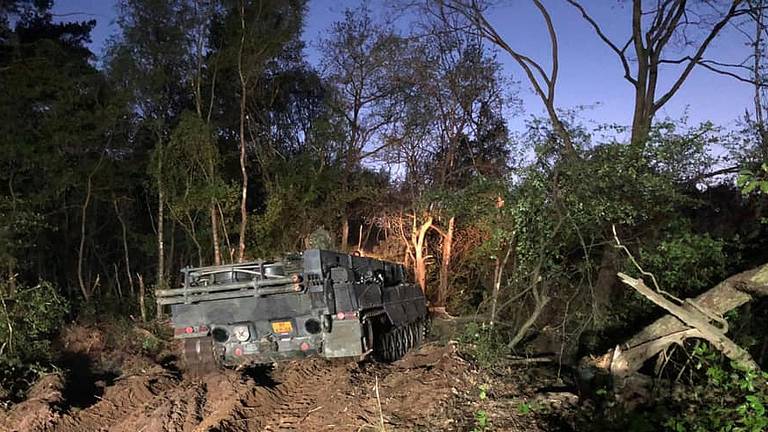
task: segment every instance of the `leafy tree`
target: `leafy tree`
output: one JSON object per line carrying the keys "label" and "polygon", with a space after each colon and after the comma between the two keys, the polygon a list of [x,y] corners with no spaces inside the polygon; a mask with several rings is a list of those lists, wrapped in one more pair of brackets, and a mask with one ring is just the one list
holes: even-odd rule
{"label": "leafy tree", "polygon": [[124,0],[119,3],[117,23],[121,29],[120,37],[112,41],[108,49],[108,70],[117,87],[130,96],[130,104],[135,115],[133,139],[137,148],[153,149],[153,154],[146,168],[153,179],[157,196],[157,212],[155,221],[157,237],[157,287],[165,284],[166,265],[165,230],[166,185],[162,182],[165,168],[164,150],[172,131],[184,109],[191,105],[192,95],[185,85],[195,68],[187,48],[192,46],[191,35],[186,32],[192,11],[189,4],[183,0],[169,2],[156,0]]}
{"label": "leafy tree", "polygon": [[112,96],[102,75],[91,63],[92,55],[86,47],[94,21],[78,23],[53,23],[46,1],[35,7],[19,2],[6,11],[24,12],[16,17],[15,26],[10,35],[3,43],[0,70],[1,132],[5,138],[0,145],[0,161],[3,167],[2,179],[7,188],[3,194],[2,209],[11,222],[3,230],[4,243],[1,247],[5,269],[12,275],[18,270],[34,281],[37,277],[52,277],[67,287],[72,281],[65,269],[72,264],[71,257],[55,258],[53,252],[44,252],[46,243],[58,243],[73,249],[78,238],[70,234],[78,222],[83,226],[87,222],[72,209],[82,203],[86,194],[86,179],[113,142],[111,131],[119,115],[119,108],[112,103]]}
{"label": "leafy tree", "polygon": [[353,178],[365,161],[375,156],[391,143],[383,134],[398,116],[397,106],[392,102],[400,85],[395,77],[395,60],[404,43],[392,29],[375,22],[366,6],[353,10],[346,10],[342,21],[334,23],[328,36],[320,42],[323,55],[322,68],[325,78],[335,90],[332,101],[337,115],[341,120],[342,136],[335,156],[342,165],[342,190],[344,205],[341,214],[341,249],[346,250],[348,246],[351,203],[366,196],[356,191]]}
{"label": "leafy tree", "polygon": [[249,211],[248,206],[249,181],[248,164],[248,147],[258,146],[267,125],[261,122],[261,113],[252,107],[254,93],[261,84],[262,79],[269,69],[269,64],[279,58],[286,48],[298,35],[302,25],[305,6],[304,1],[241,1],[223,1],[224,11],[214,33],[221,41],[223,60],[225,67],[238,84],[237,92],[238,98],[237,109],[239,121],[236,133],[239,151],[239,167],[241,175],[240,216],[237,260],[241,262],[245,258],[247,223]]}

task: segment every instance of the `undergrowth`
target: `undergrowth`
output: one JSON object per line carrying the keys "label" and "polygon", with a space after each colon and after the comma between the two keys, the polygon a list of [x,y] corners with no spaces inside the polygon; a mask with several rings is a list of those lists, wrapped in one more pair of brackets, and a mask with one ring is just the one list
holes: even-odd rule
{"label": "undergrowth", "polygon": [[[106,299],[92,301],[87,304],[73,305],[50,283],[42,281],[31,287],[18,284],[0,283],[0,405],[7,405],[22,400],[28,390],[42,374],[68,367],[67,358],[70,350],[84,350],[77,344],[88,345],[85,353],[96,368],[113,371],[120,371],[124,360],[130,357],[145,357],[154,361],[168,350],[172,335],[165,324],[156,320],[142,323],[121,312],[132,306]],[[78,316],[76,323],[67,323],[74,310]],[[70,346],[60,340],[67,335]]]}
{"label": "undergrowth", "polygon": [[0,402],[14,401],[21,398],[28,387],[43,373],[52,370],[53,353],[51,347],[51,342],[63,325],[69,309],[69,303],[59,295],[52,284],[42,281],[32,287],[4,284],[0,285]]}
{"label": "undergrowth", "polygon": [[503,336],[496,328],[483,323],[471,322],[465,328],[459,339],[463,351],[474,359],[477,365],[486,369],[491,368],[507,355],[509,350],[506,346]]}
{"label": "undergrowth", "polygon": [[652,401],[630,410],[616,401],[610,389],[598,390],[592,403],[583,405],[576,422],[576,430],[597,430],[631,432],[669,431],[674,432],[765,432],[768,428],[768,373],[748,369],[729,361],[705,342],[697,342],[690,353],[690,361],[683,379],[679,379],[666,391],[655,390]]}

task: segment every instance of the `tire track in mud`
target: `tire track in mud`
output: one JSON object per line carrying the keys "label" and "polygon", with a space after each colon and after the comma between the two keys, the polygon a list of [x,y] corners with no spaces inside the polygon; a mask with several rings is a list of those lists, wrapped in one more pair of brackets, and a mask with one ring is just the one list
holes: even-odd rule
{"label": "tire track in mud", "polygon": [[257,384],[249,380],[247,392],[241,393],[239,399],[218,413],[208,417],[195,431],[214,431],[218,430],[279,432],[317,430],[326,428],[326,416],[315,418],[309,417],[321,410],[336,413],[342,409],[338,404],[328,405],[328,401],[338,401],[340,394],[345,401],[344,388],[349,382],[349,366],[330,362],[317,358],[281,364],[271,375],[273,382],[269,384]]}
{"label": "tire track in mud", "polygon": [[[311,427],[309,417],[312,413],[324,408],[323,403],[331,402],[331,395],[339,395],[339,387],[347,387],[349,380],[349,371],[347,366],[314,358],[313,361],[291,363],[279,374],[282,381],[280,385],[276,387],[274,392],[277,403],[272,412],[265,420],[264,432],[286,432],[307,430]],[[331,406],[326,409],[333,410]]]}
{"label": "tire track in mud", "polygon": [[[212,390],[211,385],[221,385],[222,381],[213,384],[208,380],[208,398],[203,407],[203,414],[200,422],[192,427],[187,426],[179,430],[201,432],[226,431],[260,431],[279,432],[313,430],[324,427],[316,421],[311,425],[309,416],[321,408],[329,393],[336,395],[343,394],[345,384],[349,383],[349,366],[331,363],[323,359],[313,358],[279,365],[271,374],[269,382],[258,382],[251,377],[240,375],[240,380],[230,377],[225,386],[234,389],[226,396],[217,401],[211,399],[217,394],[227,393],[227,390]],[[334,405],[330,411],[338,411]],[[159,430],[173,430],[168,428]]]}

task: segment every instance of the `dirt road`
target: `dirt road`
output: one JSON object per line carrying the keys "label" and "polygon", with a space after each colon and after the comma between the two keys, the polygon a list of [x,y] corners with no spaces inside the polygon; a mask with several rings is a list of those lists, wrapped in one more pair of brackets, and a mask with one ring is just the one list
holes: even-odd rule
{"label": "dirt road", "polygon": [[331,362],[318,358],[282,363],[274,369],[256,368],[225,372],[193,380],[171,369],[156,365],[103,382],[95,382],[96,395],[89,397],[72,390],[72,385],[85,389],[82,382],[72,383],[56,374],[47,376],[35,385],[25,401],[0,414],[0,430],[26,432],[159,431],[364,431],[465,430],[465,425],[451,413],[458,397],[473,385],[472,369],[449,347],[427,345],[392,364],[345,362]]}

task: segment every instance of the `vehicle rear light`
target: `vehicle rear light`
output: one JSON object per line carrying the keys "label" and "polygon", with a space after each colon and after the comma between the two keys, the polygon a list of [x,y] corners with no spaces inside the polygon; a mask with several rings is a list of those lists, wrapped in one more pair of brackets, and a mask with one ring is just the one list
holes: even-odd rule
{"label": "vehicle rear light", "polygon": [[301,351],[305,352],[309,350],[310,348],[310,347],[309,343],[305,342],[302,342],[300,346]]}
{"label": "vehicle rear light", "polygon": [[239,346],[234,349],[234,354],[239,357],[243,355],[243,351],[241,347]]}
{"label": "vehicle rear light", "polygon": [[336,314],[336,318],[339,320],[350,319],[356,318],[358,315],[356,311],[351,311],[345,312],[341,311]]}
{"label": "vehicle rear light", "polygon": [[198,326],[191,326],[174,328],[174,336],[191,335],[207,335],[209,331],[208,327],[204,325]]}

